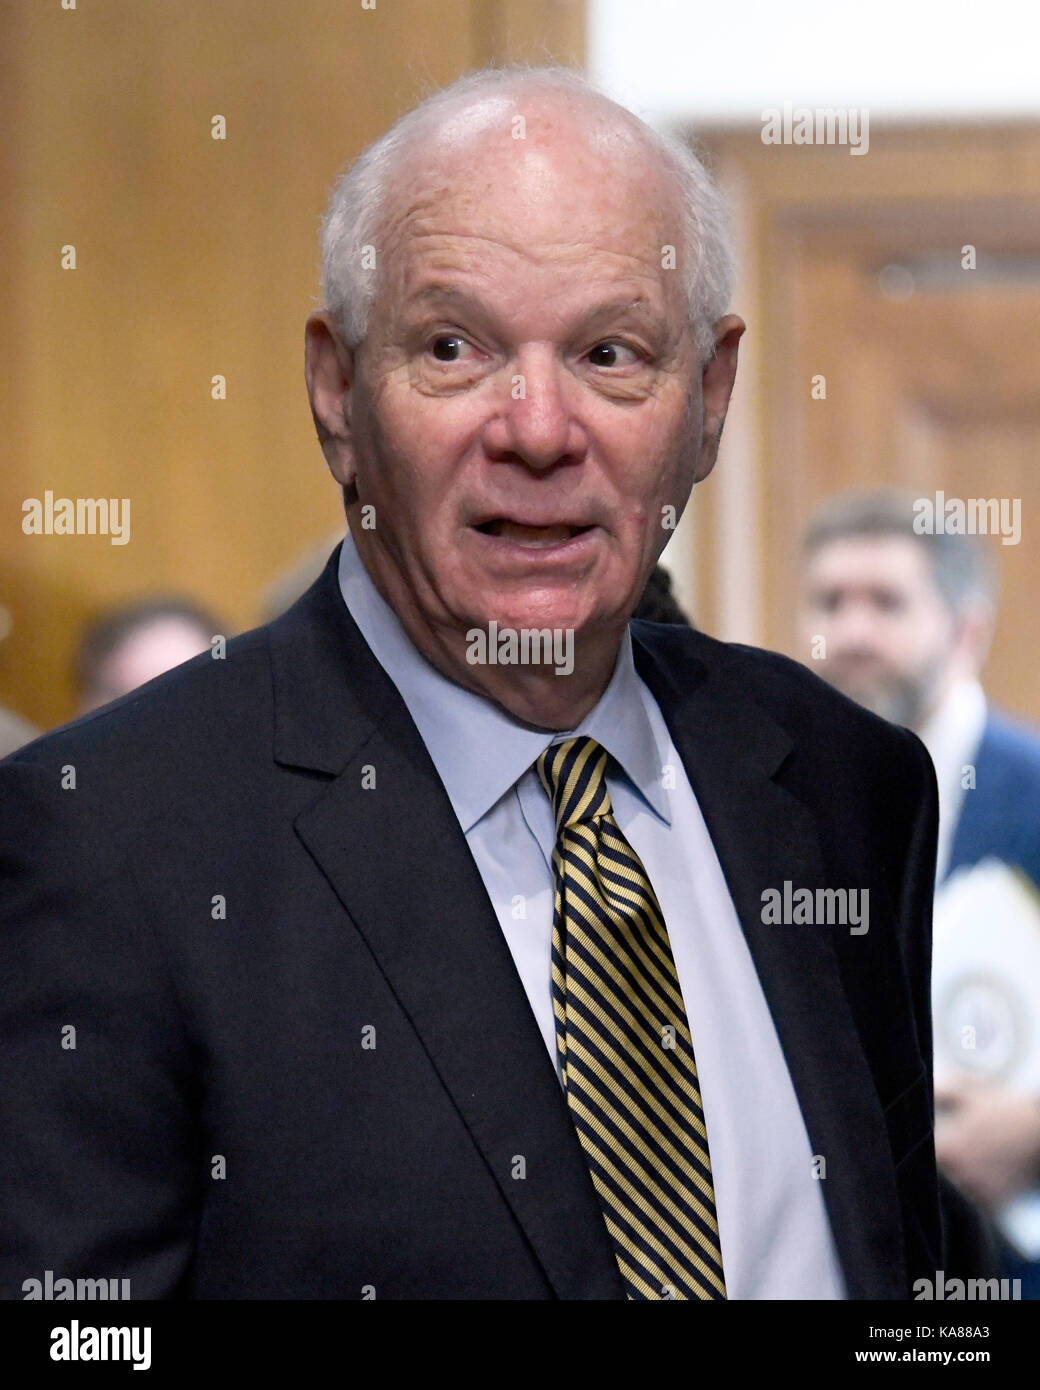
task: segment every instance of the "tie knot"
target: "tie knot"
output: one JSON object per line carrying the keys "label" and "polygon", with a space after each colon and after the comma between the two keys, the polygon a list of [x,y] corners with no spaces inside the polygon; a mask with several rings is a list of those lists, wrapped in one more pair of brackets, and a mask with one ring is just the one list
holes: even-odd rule
{"label": "tie knot", "polygon": [[582,736],[552,745],[538,758],[536,766],[539,777],[553,805],[558,833],[563,829],[611,813],[611,802],[605,779],[605,772],[608,756],[607,751],[594,739]]}

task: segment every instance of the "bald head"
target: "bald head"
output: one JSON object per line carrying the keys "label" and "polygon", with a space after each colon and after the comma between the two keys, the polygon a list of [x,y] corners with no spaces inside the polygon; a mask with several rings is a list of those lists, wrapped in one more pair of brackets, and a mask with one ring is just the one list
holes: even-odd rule
{"label": "bald head", "polygon": [[[686,308],[701,362],[713,350],[713,326],[726,310],[731,291],[732,263],[724,203],[702,164],[686,145],[647,126],[635,115],[596,91],[578,74],[565,68],[509,68],[478,71],[428,98],[402,118],[355,162],[335,187],[322,228],[323,293],[348,345],[358,346],[368,330],[370,312],[382,272],[383,232],[402,216],[421,182],[429,193],[436,178],[446,183],[468,173],[474,197],[490,198],[522,177],[529,188],[531,209],[550,207],[574,178],[600,188],[619,220],[635,206],[655,210],[656,257],[666,265]],[[487,169],[489,177],[482,190],[479,175]]]}
{"label": "bald head", "polygon": [[623,161],[636,155],[665,163],[665,151],[654,131],[627,109],[597,91],[578,74],[566,69],[512,69],[493,69],[464,78],[417,106],[401,123],[402,137],[397,147],[402,153],[419,145],[428,152],[463,151],[486,135],[507,135],[515,141],[539,140],[562,128],[606,160]]}

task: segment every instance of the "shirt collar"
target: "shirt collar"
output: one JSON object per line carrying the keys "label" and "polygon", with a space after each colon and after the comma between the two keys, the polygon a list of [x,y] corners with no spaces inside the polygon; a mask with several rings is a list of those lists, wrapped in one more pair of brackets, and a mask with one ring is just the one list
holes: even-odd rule
{"label": "shirt collar", "polygon": [[608,750],[649,806],[666,823],[670,820],[666,795],[659,779],[666,752],[658,747],[641,694],[642,684],[635,670],[630,634],[626,629],[607,690],[575,731],[553,735],[525,727],[490,700],[450,681],[419,652],[397,616],[378,591],[348,534],[343,541],[339,563],[339,582],[343,599],[369,648],[398,689],[437,769],[465,834],[514,786],[549,744],[578,734],[593,737]]}
{"label": "shirt collar", "polygon": [[971,762],[982,736],[987,715],[987,701],[982,687],[977,679],[965,677],[958,680],[949,688],[939,706],[919,733],[940,773],[956,768],[956,779],[960,780],[962,763]]}

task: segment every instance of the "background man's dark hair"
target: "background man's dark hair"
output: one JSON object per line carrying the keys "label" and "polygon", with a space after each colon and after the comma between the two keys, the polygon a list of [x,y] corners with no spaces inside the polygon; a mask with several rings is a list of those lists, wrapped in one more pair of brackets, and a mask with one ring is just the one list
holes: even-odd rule
{"label": "background man's dark hair", "polygon": [[648,621],[693,626],[673,594],[671,576],[663,566],[657,565],[649,577],[642,596],[632,617]]}
{"label": "background man's dark hair", "polygon": [[803,540],[803,552],[808,558],[827,543],[852,538],[894,536],[906,537],[921,546],[927,557],[937,588],[949,608],[956,613],[968,601],[981,600],[995,606],[998,590],[998,579],[992,553],[984,538],[977,535],[919,533],[914,530],[915,506],[922,494],[893,488],[842,493],[825,501],[812,517]]}
{"label": "background man's dark hair", "polygon": [[225,632],[213,615],[192,600],[170,596],[156,596],[124,604],[104,612],[89,623],[82,634],[73,662],[73,675],[79,693],[94,691],[101,678],[104,666],[115,652],[121,648],[127,640],[156,622],[171,619],[181,620],[197,628],[206,646],[214,635]]}

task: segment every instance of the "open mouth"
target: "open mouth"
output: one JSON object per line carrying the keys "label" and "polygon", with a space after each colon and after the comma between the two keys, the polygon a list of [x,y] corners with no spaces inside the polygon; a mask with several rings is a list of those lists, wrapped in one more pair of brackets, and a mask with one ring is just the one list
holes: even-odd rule
{"label": "open mouth", "polygon": [[540,546],[564,543],[592,529],[591,526],[557,523],[542,525],[525,524],[504,518],[496,518],[481,524],[475,528],[483,534],[531,546]]}

